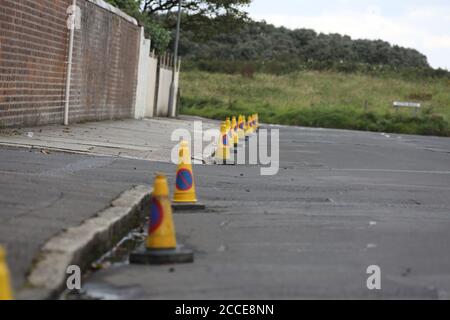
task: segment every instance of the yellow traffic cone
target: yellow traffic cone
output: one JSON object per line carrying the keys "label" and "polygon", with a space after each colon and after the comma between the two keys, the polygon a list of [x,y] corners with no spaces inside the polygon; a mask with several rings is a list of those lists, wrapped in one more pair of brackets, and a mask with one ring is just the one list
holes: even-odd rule
{"label": "yellow traffic cone", "polygon": [[232,120],[231,128],[232,134],[232,139],[234,147],[235,148],[239,147],[238,146],[239,140],[238,132],[238,128],[237,124],[236,117],[233,117]]}
{"label": "yellow traffic cone", "polygon": [[247,136],[248,126],[246,119],[246,116],[243,116],[243,123],[244,123],[243,127],[244,135]]}
{"label": "yellow traffic cone", "polygon": [[183,263],[193,262],[193,252],[189,250],[177,245],[171,204],[169,198],[169,189],[167,179],[163,174],[158,174],[155,179],[150,208],[150,219],[147,239],[145,245],[130,255],[130,262],[138,264],[160,264]]}
{"label": "yellow traffic cone", "polygon": [[11,287],[10,274],[6,261],[6,254],[4,249],[0,246],[0,300],[12,300],[13,296]]}
{"label": "yellow traffic cone", "polygon": [[188,210],[201,210],[205,209],[205,205],[197,203],[198,202],[196,194],[195,180],[192,168],[191,155],[188,141],[183,141],[180,143],[179,156],[179,162],[176,177],[175,191],[174,193],[173,206],[172,206],[175,211]]}
{"label": "yellow traffic cone", "polygon": [[256,120],[256,114],[253,114],[252,117],[252,126],[253,132],[256,132],[257,131]]}
{"label": "yellow traffic cone", "polygon": [[218,146],[216,152],[216,163],[222,164],[226,164],[226,162],[230,160],[230,141],[229,137],[227,133],[227,127],[225,121],[221,126],[221,132],[218,140]]}
{"label": "yellow traffic cone", "polygon": [[239,140],[244,139],[245,137],[245,133],[244,131],[245,127],[244,120],[242,115],[239,115],[238,122],[238,134]]}
{"label": "yellow traffic cone", "polygon": [[226,132],[227,132],[230,143],[230,146],[232,141],[231,125],[231,121],[229,117],[227,117],[225,121],[227,129],[226,128]]}
{"label": "yellow traffic cone", "polygon": [[245,134],[247,137],[251,135],[253,133],[251,125],[251,118],[250,115],[247,119],[246,125]]}
{"label": "yellow traffic cone", "polygon": [[193,203],[197,202],[194,178],[192,168],[191,160],[191,156],[189,148],[189,145],[187,141],[183,141],[180,143],[179,156],[179,161],[178,168],[176,176],[176,186],[174,196],[174,202],[188,203],[187,202]]}
{"label": "yellow traffic cone", "polygon": [[150,223],[149,230],[149,234],[147,238],[146,245],[148,249],[172,249],[176,248],[175,228],[173,221],[171,206],[169,199],[169,189],[166,177],[161,174],[156,177],[154,185],[154,190],[152,195]]}

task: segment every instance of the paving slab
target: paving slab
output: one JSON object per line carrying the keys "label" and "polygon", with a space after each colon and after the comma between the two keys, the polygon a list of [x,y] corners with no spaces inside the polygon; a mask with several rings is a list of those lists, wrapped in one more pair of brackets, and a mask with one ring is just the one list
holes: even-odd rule
{"label": "paving slab", "polygon": [[[177,129],[185,129],[194,135],[194,121],[202,121],[203,130],[218,129],[219,122],[196,117],[182,116],[176,119],[166,118],[155,118],[140,120],[131,120],[113,121],[91,122],[71,125],[66,127],[57,125],[16,129],[5,129],[0,132],[0,145],[9,146],[56,150],[74,153],[108,156],[166,162],[170,160],[171,152],[177,142],[171,140],[172,133]],[[192,150],[194,158],[199,159],[208,158],[210,154],[197,154]]]}

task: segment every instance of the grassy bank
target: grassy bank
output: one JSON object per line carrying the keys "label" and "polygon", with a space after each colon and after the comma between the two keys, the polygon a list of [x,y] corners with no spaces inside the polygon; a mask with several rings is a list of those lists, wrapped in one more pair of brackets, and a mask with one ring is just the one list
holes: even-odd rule
{"label": "grassy bank", "polygon": [[[263,122],[282,124],[334,128],[430,135],[450,136],[450,84],[447,79],[427,80],[423,81],[372,77],[363,75],[308,71],[279,76],[264,74],[257,74],[252,78],[247,78],[240,75],[229,75],[196,71],[182,72],[182,113],[220,119],[233,114],[250,114],[258,111]],[[396,112],[392,107],[392,101],[420,101],[424,107],[416,115],[408,108]]]}

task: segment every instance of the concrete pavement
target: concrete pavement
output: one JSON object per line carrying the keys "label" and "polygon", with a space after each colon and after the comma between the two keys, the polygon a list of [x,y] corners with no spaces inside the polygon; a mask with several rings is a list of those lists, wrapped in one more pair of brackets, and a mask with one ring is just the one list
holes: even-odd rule
{"label": "concrete pavement", "polygon": [[[18,147],[52,150],[73,153],[147,160],[167,162],[174,144],[171,140],[171,134],[177,129],[185,129],[194,134],[194,120],[202,120],[204,131],[213,128],[218,129],[218,122],[210,120],[186,116],[182,116],[177,119],[163,118],[155,118],[140,120],[129,120],[113,121],[91,122],[71,125],[67,127],[56,125],[30,128],[14,129],[5,129],[0,132],[0,145]],[[193,154],[197,160],[211,155]]]}
{"label": "concrete pavement", "polygon": [[[196,250],[196,261],[192,264],[172,266],[141,266],[120,264],[93,274],[84,285],[88,297],[158,299],[306,299],[313,298],[336,299],[360,298],[367,299],[450,299],[450,254],[447,247],[450,241],[450,139],[429,137],[404,136],[347,131],[281,127],[281,171],[275,177],[261,177],[257,167],[242,166],[232,167],[199,166],[195,168],[202,198],[208,205],[208,213],[175,214],[178,238]],[[372,265],[380,266],[382,274],[382,291],[367,290],[367,268]]]}

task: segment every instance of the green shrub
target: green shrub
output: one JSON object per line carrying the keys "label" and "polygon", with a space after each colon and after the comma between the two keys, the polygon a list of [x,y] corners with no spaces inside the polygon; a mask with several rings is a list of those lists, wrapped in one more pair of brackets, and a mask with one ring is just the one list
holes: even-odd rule
{"label": "green shrub", "polygon": [[320,60],[306,61],[299,59],[296,60],[291,57],[287,57],[274,60],[255,60],[251,61],[241,60],[197,59],[186,59],[183,63],[183,68],[188,71],[192,71],[196,70],[214,73],[237,74],[241,74],[244,69],[251,67],[252,73],[256,72],[277,75],[284,75],[307,70],[316,71],[329,71],[347,74],[360,74],[381,77],[422,80],[427,79],[443,79],[450,80],[450,72],[442,69],[423,68],[409,68],[405,67],[401,68],[397,68],[389,65],[376,65],[361,63],[356,63],[348,61],[337,62],[330,60]]}

